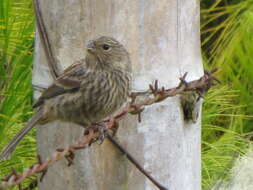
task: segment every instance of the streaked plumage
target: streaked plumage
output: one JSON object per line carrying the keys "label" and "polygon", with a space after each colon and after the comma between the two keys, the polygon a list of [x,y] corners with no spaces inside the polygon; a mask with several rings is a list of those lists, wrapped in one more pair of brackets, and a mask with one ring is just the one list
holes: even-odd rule
{"label": "streaked plumage", "polygon": [[16,145],[23,137],[31,129],[38,123],[43,124],[55,120],[59,120],[71,122],[79,124],[85,127],[94,122],[98,122],[107,117],[120,108],[127,99],[130,90],[131,74],[131,64],[128,53],[124,47],[116,40],[110,37],[101,37],[90,42],[87,46],[87,54],[85,59],[79,61],[67,68],[58,78],[55,82],[44,91],[34,107],[38,109],[37,113],[35,115],[21,131],[10,143],[0,155],[0,160],[6,159],[14,150]]}

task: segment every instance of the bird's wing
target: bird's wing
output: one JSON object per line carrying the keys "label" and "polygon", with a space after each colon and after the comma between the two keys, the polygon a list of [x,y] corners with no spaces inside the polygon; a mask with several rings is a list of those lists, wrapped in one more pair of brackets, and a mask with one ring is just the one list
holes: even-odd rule
{"label": "bird's wing", "polygon": [[86,71],[83,63],[81,62],[77,63],[76,63],[70,66],[66,69],[64,71],[54,82],[53,84],[46,89],[45,90],[40,97],[33,107],[37,107],[43,104],[45,100],[62,94],[75,91],[79,89],[81,84],[81,79],[80,81],[81,76],[83,76]]}

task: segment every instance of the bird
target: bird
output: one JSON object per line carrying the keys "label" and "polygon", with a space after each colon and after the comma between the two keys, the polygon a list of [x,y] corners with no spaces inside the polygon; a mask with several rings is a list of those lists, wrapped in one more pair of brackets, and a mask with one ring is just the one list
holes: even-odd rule
{"label": "bird", "polygon": [[36,110],[34,115],[14,138],[10,142],[4,149],[0,155],[0,161],[10,158],[11,154],[15,149],[20,140],[33,128],[38,124],[42,125],[52,121],[57,120],[74,123],[83,127],[87,127],[110,116],[123,106],[123,104],[127,101],[131,88],[132,69],[130,57],[128,52],[124,46],[114,38],[107,36],[101,36],[88,42],[86,46],[86,54],[84,58],[75,62],[61,73],[56,80],[46,89],[42,93],[42,94],[38,100],[33,106]]}

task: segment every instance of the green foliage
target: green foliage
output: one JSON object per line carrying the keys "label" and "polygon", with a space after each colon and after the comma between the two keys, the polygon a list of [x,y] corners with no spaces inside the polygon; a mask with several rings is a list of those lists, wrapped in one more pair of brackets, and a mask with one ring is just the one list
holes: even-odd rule
{"label": "green foliage", "polygon": [[[34,34],[34,27],[32,3],[32,0],[4,0],[0,2],[0,148],[1,150],[8,142],[20,129],[30,117],[32,113],[32,91],[31,84],[33,52]],[[15,167],[19,172],[30,165],[34,159],[35,146],[34,133],[24,139],[12,158],[10,161],[0,162],[0,178],[11,171],[11,167]]]}
{"label": "green foliage", "polygon": [[244,153],[250,142],[246,140],[247,135],[251,133],[253,127],[252,123],[253,109],[252,103],[253,97],[252,91],[253,65],[252,53],[253,49],[253,40],[252,36],[253,30],[253,0],[233,1],[230,2],[221,0],[217,0],[202,10],[202,39],[203,53],[207,60],[207,64],[212,67],[217,66],[219,69],[218,77],[226,87],[226,89],[215,89],[216,91],[209,92],[204,105],[203,122],[203,132],[202,159],[203,189],[209,189],[219,180],[225,180],[229,178],[229,172],[234,163],[234,159],[240,154]]}
{"label": "green foliage", "polygon": [[[251,133],[253,127],[252,122],[253,109],[252,102],[252,93],[253,63],[252,59],[253,45],[253,0],[236,0],[232,1],[220,0],[201,0],[202,13],[201,18],[202,44],[206,67],[211,67],[218,66],[219,70],[218,76],[223,84],[209,91],[205,99],[203,110],[202,153],[202,167],[203,189],[209,189],[220,179],[228,179],[228,173],[234,162],[234,160],[239,154],[243,154],[249,143],[245,137]],[[0,150],[19,130],[29,118],[32,114],[32,95],[31,80],[33,52],[34,30],[34,18],[32,4],[32,0],[2,0],[0,3]],[[0,163],[0,177],[9,172],[11,167],[15,167],[20,171],[27,167],[34,162],[34,157],[35,141],[33,132],[23,140],[10,161]]]}
{"label": "green foliage", "polygon": [[244,151],[248,146],[248,141],[244,138],[244,134],[240,132],[243,125],[243,121],[252,118],[249,116],[243,115],[240,110],[245,106],[238,105],[236,101],[239,96],[239,92],[231,89],[230,87],[221,85],[221,86],[211,89],[205,98],[203,109],[202,138],[202,183],[203,189],[209,189],[220,179],[224,180],[228,179],[228,175],[236,157],[244,152]]}

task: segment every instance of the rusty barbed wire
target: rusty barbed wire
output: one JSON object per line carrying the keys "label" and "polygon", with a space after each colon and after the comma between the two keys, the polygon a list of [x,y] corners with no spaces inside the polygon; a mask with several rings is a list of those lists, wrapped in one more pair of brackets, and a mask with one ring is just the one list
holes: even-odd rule
{"label": "rusty barbed wire", "polygon": [[[162,101],[169,97],[177,95],[185,91],[196,91],[201,98],[211,87],[219,82],[213,75],[218,69],[215,69],[211,71],[205,71],[203,76],[197,80],[186,82],[187,73],[182,77],[180,78],[180,82],[178,86],[174,88],[169,89],[165,89],[164,87],[159,88],[157,80],[154,85],[149,85],[150,94],[154,95],[136,103],[133,101],[128,104],[123,110],[122,112],[118,114],[110,120],[104,120],[103,122],[107,127],[109,129],[113,130],[118,127],[118,121],[122,120],[127,114],[138,114],[140,120],[140,114],[143,110],[145,106],[157,103]],[[99,130],[95,127],[86,129],[82,139],[73,145],[61,148],[58,148],[51,158],[46,159],[44,161],[38,158],[38,162],[32,165],[27,169],[23,173],[19,174],[14,170],[8,175],[2,179],[2,184],[0,184],[0,190],[4,190],[12,186],[19,184],[27,178],[37,173],[41,173],[47,171],[48,167],[59,160],[64,158],[68,160],[69,165],[73,164],[74,154],[75,150],[83,149],[95,142],[94,138],[95,139],[99,137]],[[135,94],[133,98],[135,99],[138,94]]]}
{"label": "rusty barbed wire", "polygon": [[[115,134],[118,126],[118,121],[124,118],[128,113],[133,114],[137,114],[139,122],[141,121],[141,113],[144,109],[144,107],[155,103],[160,102],[169,97],[174,96],[181,93],[185,91],[196,91],[199,95],[199,97],[203,97],[203,96],[209,89],[213,85],[215,81],[218,82],[218,80],[211,75],[217,70],[211,71],[205,71],[204,76],[197,80],[187,83],[185,80],[187,73],[182,77],[180,79],[180,83],[177,88],[167,89],[158,87],[158,81],[156,81],[154,85],[149,86],[148,94],[152,94],[154,96],[145,99],[135,104],[136,97],[144,93],[132,93],[132,101],[125,108],[121,113],[117,115],[111,120],[103,121],[109,129],[115,130],[114,132]],[[80,140],[75,144],[71,146],[66,147],[57,149],[53,156],[43,161],[38,155],[38,163],[34,164],[23,172],[24,173],[19,174],[14,170],[8,175],[2,179],[3,183],[0,186],[0,190],[6,189],[12,186],[21,184],[23,180],[37,173],[42,173],[40,180],[42,180],[49,166],[63,158],[67,159],[69,165],[73,164],[74,155],[74,151],[85,148],[93,143],[95,138],[99,137],[99,131],[95,129],[89,128],[86,132],[81,140]],[[40,38],[42,42],[42,45],[45,51],[49,66],[51,74],[53,78],[57,78],[59,72],[57,66],[52,50],[45,26],[40,9],[40,5],[38,0],[34,0],[34,4],[38,28],[38,33],[40,34]],[[36,180],[33,184],[32,182],[27,189],[31,189],[38,184]],[[167,189],[162,187],[161,187],[158,189]]]}

